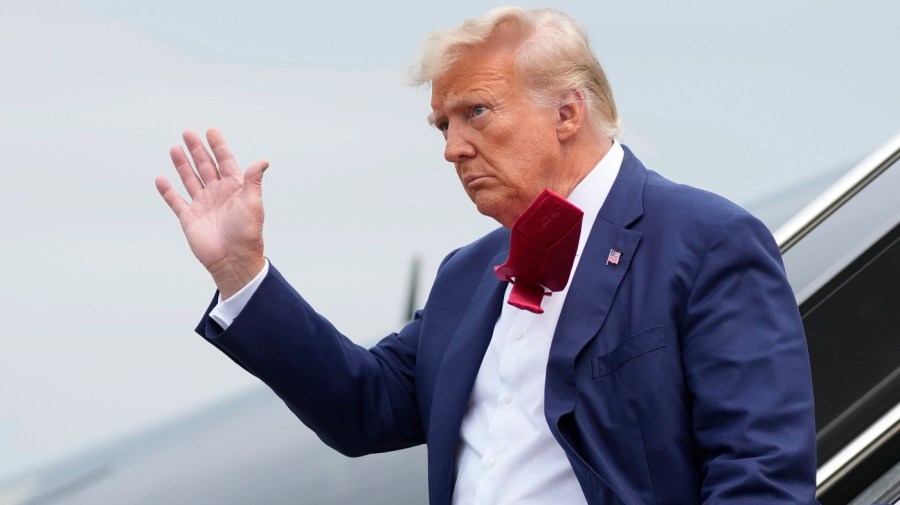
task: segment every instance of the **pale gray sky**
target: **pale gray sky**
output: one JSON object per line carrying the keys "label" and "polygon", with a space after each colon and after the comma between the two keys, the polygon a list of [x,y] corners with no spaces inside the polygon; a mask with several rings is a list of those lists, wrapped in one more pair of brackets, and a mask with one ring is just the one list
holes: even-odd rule
{"label": "pale gray sky", "polygon": [[[426,126],[429,90],[406,87],[403,74],[426,32],[487,11],[495,2],[298,3],[293,1],[47,1],[4,3],[0,23],[0,148],[5,169],[0,191],[0,236],[5,237],[0,298],[6,328],[0,362],[0,480],[111,438],[122,437],[253,386],[256,381],[191,332],[213,292],[210,280],[190,254],[175,219],[152,188],[155,175],[175,176],[166,155],[184,128],[220,127],[244,165],[263,156],[272,162],[265,180],[267,254],[313,305],[357,341],[370,342],[399,325],[410,260],[415,253],[424,257],[424,289],[444,254],[495,226],[471,207],[443,156],[441,136]],[[610,78],[626,125],[623,139],[649,167],[675,179],[719,192],[743,204],[814,175],[847,168],[900,129],[900,73],[895,62],[900,36],[893,23],[900,14],[898,2],[775,1],[747,2],[700,0],[682,2],[555,2],[556,6],[584,22]]]}

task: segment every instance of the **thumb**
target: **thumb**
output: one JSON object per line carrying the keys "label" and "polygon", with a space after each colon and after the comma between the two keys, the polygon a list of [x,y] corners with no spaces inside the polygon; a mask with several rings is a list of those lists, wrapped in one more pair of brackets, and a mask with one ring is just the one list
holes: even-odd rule
{"label": "thumb", "polygon": [[252,187],[257,193],[261,192],[262,179],[264,171],[269,167],[269,162],[265,160],[261,160],[251,165],[245,172],[243,185],[245,189],[249,189]]}

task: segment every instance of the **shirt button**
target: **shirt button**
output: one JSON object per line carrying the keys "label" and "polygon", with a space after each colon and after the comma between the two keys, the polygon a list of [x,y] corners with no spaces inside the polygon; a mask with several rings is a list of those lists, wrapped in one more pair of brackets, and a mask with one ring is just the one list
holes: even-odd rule
{"label": "shirt button", "polygon": [[512,396],[509,394],[504,394],[501,399],[504,404],[509,405],[512,401]]}
{"label": "shirt button", "polygon": [[489,456],[485,461],[485,465],[488,467],[492,467],[496,464],[496,460],[494,456]]}
{"label": "shirt button", "polygon": [[518,341],[522,339],[524,337],[524,333],[520,331],[516,331],[514,335],[514,339]]}

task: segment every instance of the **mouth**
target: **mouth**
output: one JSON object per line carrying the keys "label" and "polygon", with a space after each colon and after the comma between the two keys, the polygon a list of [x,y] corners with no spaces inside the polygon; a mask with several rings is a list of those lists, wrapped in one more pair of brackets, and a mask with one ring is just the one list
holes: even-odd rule
{"label": "mouth", "polygon": [[485,177],[486,176],[480,175],[468,175],[463,178],[464,185],[468,187],[469,186],[474,182]]}

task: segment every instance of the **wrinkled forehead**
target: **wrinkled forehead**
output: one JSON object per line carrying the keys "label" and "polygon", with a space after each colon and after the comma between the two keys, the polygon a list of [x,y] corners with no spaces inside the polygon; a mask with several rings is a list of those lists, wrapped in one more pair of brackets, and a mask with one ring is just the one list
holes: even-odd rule
{"label": "wrinkled forehead", "polygon": [[431,100],[432,114],[430,118],[456,108],[477,96],[488,95],[484,98],[508,92],[519,87],[520,80],[515,63],[515,51],[507,46],[484,46],[467,48],[460,53],[460,57],[443,73],[436,77],[431,83],[432,93]]}

